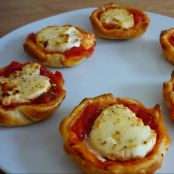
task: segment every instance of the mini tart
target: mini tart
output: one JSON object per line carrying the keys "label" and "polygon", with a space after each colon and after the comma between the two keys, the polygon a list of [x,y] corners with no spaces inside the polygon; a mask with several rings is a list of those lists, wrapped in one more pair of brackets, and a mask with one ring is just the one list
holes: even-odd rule
{"label": "mini tart", "polygon": [[81,62],[92,55],[95,45],[95,41],[94,34],[86,31],[83,29],[70,25],[66,25],[64,26],[49,26],[45,28],[44,28],[36,33],[32,33],[28,35],[25,41],[24,45],[24,49],[31,57],[35,58],[41,63],[48,66],[53,67],[70,67],[80,63]]}
{"label": "mini tart", "polygon": [[[100,7],[93,12],[90,17],[90,20],[95,31],[98,36],[109,39],[131,39],[143,35],[146,30],[150,22],[150,20],[148,16],[142,11],[134,8],[126,7],[122,7],[114,3],[111,3]],[[113,12],[116,14],[111,14],[111,12]],[[107,18],[110,17],[112,16],[112,19]]]}
{"label": "mini tart", "polygon": [[174,28],[172,28],[167,30],[161,31],[160,38],[160,43],[163,51],[164,57],[165,55],[166,60],[172,64],[174,64]]}
{"label": "mini tart", "polygon": [[0,126],[4,126],[8,127],[28,125],[39,121],[44,120],[51,116],[54,111],[56,110],[63,100],[65,96],[66,92],[63,88],[64,82],[63,78],[60,72],[56,71],[54,74],[43,66],[37,63],[21,63],[13,61],[5,67],[0,69]]}
{"label": "mini tart", "polygon": [[[159,168],[160,168],[165,154],[167,150],[170,143],[170,138],[165,127],[159,105],[157,105],[153,108],[149,109],[145,108],[139,101],[131,99],[125,98],[117,98],[109,94],[105,94],[94,98],[86,98],[73,110],[69,116],[63,119],[60,125],[60,132],[64,139],[64,148],[65,150],[81,168],[86,174],[124,174],[147,173],[151,173],[155,172]],[[86,140],[90,133],[93,125],[95,121],[102,111],[111,106],[117,104],[121,104],[128,107],[131,111],[135,113],[137,117],[139,117],[143,119],[144,124],[149,125],[154,129],[157,135],[155,144],[150,152],[143,158],[124,161],[116,160],[112,160],[101,157],[96,153],[91,150],[90,146],[86,144]]]}
{"label": "mini tart", "polygon": [[166,104],[169,110],[171,119],[174,121],[174,70],[171,75],[171,79],[170,80],[163,83],[163,97]]}

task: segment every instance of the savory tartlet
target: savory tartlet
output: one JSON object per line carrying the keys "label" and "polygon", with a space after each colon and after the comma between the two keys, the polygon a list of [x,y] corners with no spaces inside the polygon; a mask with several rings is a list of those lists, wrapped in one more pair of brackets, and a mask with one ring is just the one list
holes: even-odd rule
{"label": "savory tartlet", "polygon": [[169,63],[174,64],[174,28],[170,28],[172,29],[166,29],[168,30],[161,31],[160,38],[160,42],[163,52],[164,56],[168,62],[171,62]]}
{"label": "savory tartlet", "polygon": [[170,80],[163,83],[163,97],[166,104],[169,110],[171,119],[174,121],[174,70],[171,75],[171,76]]}
{"label": "savory tartlet", "polygon": [[39,121],[44,120],[52,115],[52,113],[56,110],[63,100],[65,96],[66,92],[63,88],[64,81],[61,73],[57,71],[53,73],[46,68],[41,64],[29,62],[30,63],[21,63],[14,61],[10,63],[10,64],[3,68],[0,68],[0,126],[8,126],[6,127],[15,126],[19,126],[31,124]]}
{"label": "savory tartlet", "polygon": [[134,8],[128,7],[123,7],[118,5],[114,3],[111,3],[100,7],[91,13],[90,20],[96,34],[101,37],[109,39],[131,39],[140,36],[145,33],[147,29],[150,22],[150,20],[146,13],[140,10]]}
{"label": "savory tartlet", "polygon": [[45,28],[42,29],[36,33],[32,33],[28,35],[25,41],[24,45],[24,49],[31,57],[35,58],[41,63],[48,66],[53,67],[70,67],[80,63],[81,62],[92,55],[95,45],[95,38],[93,33],[85,31],[84,29],[75,26],[69,25],[66,25],[62,26],[49,26]]}
{"label": "savory tartlet", "polygon": [[105,94],[94,98],[86,98],[73,110],[69,116],[63,119],[60,125],[60,132],[64,139],[64,149],[77,163],[86,174],[127,174],[152,173],[161,167],[164,156],[170,143],[170,138],[164,124],[159,104],[154,107],[155,108],[148,109],[142,104],[136,100],[125,98],[117,98],[110,94]]}

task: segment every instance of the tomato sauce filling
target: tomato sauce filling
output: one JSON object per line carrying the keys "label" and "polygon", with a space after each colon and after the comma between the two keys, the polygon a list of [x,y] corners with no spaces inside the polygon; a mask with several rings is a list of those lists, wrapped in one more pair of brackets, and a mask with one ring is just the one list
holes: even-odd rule
{"label": "tomato sauce filling", "polygon": [[122,27],[115,26],[117,25],[107,24],[103,23],[103,27],[108,30],[116,29],[120,29]]}
{"label": "tomato sauce filling", "polygon": [[[74,142],[82,141],[85,137],[85,136],[89,136],[89,134],[95,121],[100,114],[105,108],[107,106],[103,107],[99,106],[96,104],[92,104],[87,106],[80,116],[76,121],[71,128],[76,134],[77,135],[77,139],[73,139],[73,143]],[[137,117],[141,118],[143,122],[145,125],[149,125],[152,129],[156,129],[156,126],[153,119],[152,115],[143,108],[140,106],[136,104],[133,104],[121,101],[117,104],[123,104],[123,105],[128,107],[131,111],[135,113]],[[115,161],[108,159],[105,160],[107,161],[103,161],[99,160],[94,154],[93,163],[99,167],[104,169],[105,171],[110,166],[115,165],[115,163],[120,163],[119,161]],[[136,161],[136,159],[133,160],[123,161],[121,163],[129,164],[133,162],[131,161]]]}
{"label": "tomato sauce filling", "polygon": [[156,128],[156,124],[154,122],[152,115],[149,113],[143,108],[142,108],[136,104],[122,103],[122,104],[130,109],[137,117],[142,119],[142,120],[145,125],[149,125],[151,129],[155,130]]}
{"label": "tomato sauce filling", "polygon": [[[68,58],[75,57],[77,58],[78,57],[80,58],[84,56],[88,57],[93,53],[95,45],[95,42],[94,45],[88,49],[85,49],[81,44],[80,47],[72,47],[71,49],[64,52],[63,53],[61,52],[55,51],[57,52],[52,51],[48,51],[44,50],[45,53],[53,54],[56,53],[64,54],[66,58],[67,57]],[[28,35],[28,38],[34,42],[36,45],[36,34],[34,33],[32,33]]]}
{"label": "tomato sauce filling", "polygon": [[174,35],[172,35],[169,37],[169,41],[172,46],[174,46]]}
{"label": "tomato sauce filling", "polygon": [[92,105],[88,105],[85,109],[80,117],[73,126],[72,129],[77,135],[81,140],[85,138],[85,135],[89,135],[90,132],[94,123],[94,122],[100,114],[102,112],[103,108],[96,106],[98,105],[90,104]]}
{"label": "tomato sauce filling", "polygon": [[[79,139],[82,140],[84,139],[86,135],[88,136],[90,132],[95,121],[100,114],[100,113],[105,109],[101,107],[94,104],[90,104],[92,105],[88,105],[80,116],[72,127],[72,129],[76,134]],[[152,127],[150,128],[155,130],[156,128],[156,126],[153,119],[152,115],[149,113],[144,109],[136,104],[132,104],[124,102],[125,103],[121,102],[118,104],[122,104],[127,107],[133,112],[134,112],[137,117],[141,118],[143,122],[146,125],[150,125],[148,126]]]}
{"label": "tomato sauce filling", "polygon": [[[40,75],[45,76],[49,78],[50,78],[50,83],[52,84],[51,89],[47,92],[43,94],[35,99],[31,100],[30,102],[20,103],[13,103],[7,106],[2,106],[7,109],[11,109],[18,106],[26,104],[32,104],[30,103],[36,104],[40,104],[49,102],[54,99],[56,98],[56,97],[62,89],[62,86],[64,82],[62,74],[60,72],[56,71],[55,74],[54,74],[47,69],[43,66],[41,66],[40,71]],[[29,63],[21,63],[14,61],[8,65],[0,72],[0,76],[3,76],[8,78],[8,76],[12,73],[16,71],[21,71],[23,67],[24,66]]]}
{"label": "tomato sauce filling", "polygon": [[145,18],[143,14],[138,11],[134,9],[129,9],[129,12],[133,14],[134,20],[134,24],[136,25],[141,22],[145,22]]}

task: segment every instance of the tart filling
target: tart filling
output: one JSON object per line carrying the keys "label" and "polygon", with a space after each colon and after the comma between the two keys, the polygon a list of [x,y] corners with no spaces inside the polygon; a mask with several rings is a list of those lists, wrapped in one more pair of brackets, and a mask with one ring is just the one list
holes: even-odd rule
{"label": "tart filling", "polygon": [[120,5],[114,3],[110,3],[97,8],[97,9],[93,11],[90,17],[91,25],[92,23],[93,28],[97,34],[101,37],[109,39],[131,39],[140,36],[145,33],[150,22],[150,20],[148,16],[141,10],[135,8],[118,6]]}
{"label": "tart filling", "polygon": [[107,160],[120,161],[127,161],[136,159],[143,158],[151,152],[155,146],[157,137],[156,126],[152,117],[149,113],[144,110],[139,106],[135,104],[130,104],[126,102],[120,102],[110,105],[102,107],[94,104],[88,105],[81,115],[76,121],[72,127],[72,129],[76,134],[80,141],[84,141],[91,151],[93,153],[100,159],[103,161]]}
{"label": "tart filling", "polygon": [[2,104],[2,105],[6,106],[11,104],[14,103],[20,103],[27,102],[41,95],[46,92],[51,88],[51,84],[48,77],[43,77],[45,76],[40,75],[40,67],[42,66],[36,63],[31,63],[33,64],[28,64],[23,67],[21,71],[16,71],[12,73],[7,77],[0,76],[0,100]]}
{"label": "tart filling", "polygon": [[133,14],[131,14],[128,10],[124,9],[116,8],[113,8],[109,9],[101,13],[100,18],[101,22],[104,24],[108,25],[112,25],[116,27],[117,28],[121,28],[125,29],[132,28],[134,25],[134,19]]}
{"label": "tart filling", "polygon": [[62,26],[49,26],[42,29],[36,33],[30,33],[27,37],[24,43],[24,49],[29,55],[43,64],[52,67],[70,67],[76,65],[80,63],[84,60],[91,56],[94,51],[95,45],[95,38],[93,33],[85,31],[84,29],[75,26],[69,25],[66,25]]}
{"label": "tart filling", "polygon": [[90,141],[92,145],[96,150],[100,152],[100,154],[108,159],[115,160],[123,161],[138,158],[142,158],[146,156],[153,148],[156,142],[156,132],[150,128],[150,126],[144,124],[141,118],[136,117],[135,113],[132,112],[129,108],[119,104],[111,106],[102,111],[102,112],[95,121],[90,134]]}
{"label": "tart filling", "polygon": [[36,36],[36,42],[39,46],[47,51],[54,52],[58,51],[59,52],[64,52],[74,47],[79,47],[83,38],[83,34],[73,26],[55,26],[51,27],[48,27],[38,32]]}
{"label": "tart filling", "polygon": [[49,71],[44,67],[41,65],[37,63],[30,63],[22,64],[14,61],[5,68],[0,73],[0,102],[1,106],[8,108],[9,108],[24,104],[37,103],[46,103],[54,99],[58,95],[61,90],[61,84],[63,81],[62,75],[58,72],[54,74]]}

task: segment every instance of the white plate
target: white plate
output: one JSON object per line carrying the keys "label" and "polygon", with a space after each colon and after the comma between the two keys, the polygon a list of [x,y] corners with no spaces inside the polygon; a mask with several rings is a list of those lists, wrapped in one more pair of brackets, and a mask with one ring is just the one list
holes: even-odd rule
{"label": "white plate", "polygon": [[[116,96],[123,97],[128,97],[138,99],[148,107],[152,107],[157,103],[161,104],[164,114],[164,120],[171,136],[174,137],[174,125],[169,118],[167,110],[162,97],[162,83],[170,78],[173,67],[163,58],[161,48],[159,42],[159,33],[163,30],[174,26],[174,19],[155,14],[149,13],[151,23],[146,33],[140,38],[128,41],[116,41],[101,39],[97,37],[97,45],[94,53],[92,57],[77,66],[70,68],[60,70],[63,74],[65,81],[65,88],[67,92],[67,96],[60,107],[51,118],[43,122],[29,126],[16,128],[0,128],[0,167],[6,171],[12,173],[80,173],[80,171],[71,159],[64,152],[63,147],[63,142],[58,130],[59,123],[62,118],[70,113],[70,112],[84,97],[93,97],[105,93],[111,93]],[[57,25],[72,24],[84,28],[88,31],[93,31],[89,21],[89,16],[94,9],[90,8],[70,12],[51,17],[29,24],[14,31],[5,36],[0,39],[0,66],[4,66],[14,60],[25,62],[32,60],[23,50],[23,42],[27,34],[38,30],[49,25]],[[169,173],[174,172],[174,168],[173,164],[174,158],[174,142],[172,141],[164,160],[163,167],[157,172],[162,173]]]}

